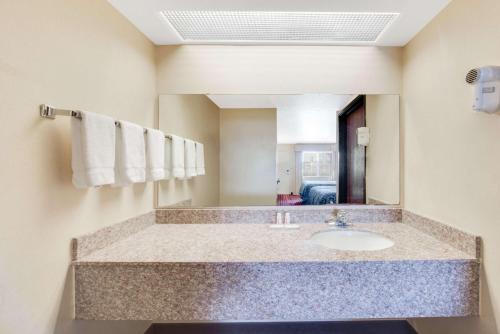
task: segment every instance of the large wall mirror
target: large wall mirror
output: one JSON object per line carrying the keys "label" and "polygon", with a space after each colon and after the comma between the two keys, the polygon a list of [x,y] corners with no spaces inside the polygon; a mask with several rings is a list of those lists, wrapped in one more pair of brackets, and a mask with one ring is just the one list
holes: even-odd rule
{"label": "large wall mirror", "polygon": [[[159,99],[159,129],[168,134],[172,134],[202,143],[204,147],[205,175],[185,179],[173,178],[159,182],[157,197],[157,207],[193,206],[198,207],[320,205],[345,204],[399,204],[400,199],[399,188],[399,95],[347,95],[325,94],[265,95],[216,95],[186,94],[182,95],[161,95]],[[167,139],[167,151],[170,144]]]}

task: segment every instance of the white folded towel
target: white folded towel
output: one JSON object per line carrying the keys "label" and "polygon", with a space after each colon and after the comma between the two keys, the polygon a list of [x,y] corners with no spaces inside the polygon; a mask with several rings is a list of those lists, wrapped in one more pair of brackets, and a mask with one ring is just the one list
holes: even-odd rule
{"label": "white folded towel", "polygon": [[196,153],[195,142],[191,140],[186,139],[185,142],[185,178],[190,178],[196,176]]}
{"label": "white folded towel", "polygon": [[144,134],[144,129],[138,125],[124,121],[118,121],[118,126],[117,130],[116,143],[115,186],[125,186],[132,183],[145,182],[146,170],[145,145]]}
{"label": "white folded towel", "polygon": [[105,185],[114,183],[115,179],[114,167],[115,165],[115,127],[114,120],[110,117],[88,112],[81,112],[81,120],[73,117],[71,118],[72,138],[72,165],[73,175],[72,179],[73,183],[77,188],[81,188]]}
{"label": "white folded towel", "polygon": [[205,171],[204,154],[204,145],[198,142],[195,143],[196,149],[196,171],[197,175],[205,175]]}
{"label": "white folded towel", "polygon": [[175,135],[171,135],[172,138],[171,153],[172,176],[176,178],[183,179],[185,176],[185,169],[184,164],[185,142],[184,138],[179,137]]}
{"label": "white folded towel", "polygon": [[146,181],[155,181],[160,180],[165,178],[165,137],[164,133],[158,130],[154,129],[147,128],[146,136]]}
{"label": "white folded towel", "polygon": [[164,152],[164,160],[165,158],[164,165],[164,179],[167,180],[171,178],[172,174],[172,141],[170,138],[166,138],[168,139],[165,139]]}

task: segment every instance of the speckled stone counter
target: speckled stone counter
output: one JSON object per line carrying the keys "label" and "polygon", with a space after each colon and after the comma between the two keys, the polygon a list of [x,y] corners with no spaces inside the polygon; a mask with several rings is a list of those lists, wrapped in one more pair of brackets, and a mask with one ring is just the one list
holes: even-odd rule
{"label": "speckled stone counter", "polygon": [[156,224],[84,256],[74,262],[76,319],[101,320],[212,321],[236,320],[240,321],[261,320],[265,321],[359,319],[469,316],[478,314],[479,276],[479,263],[476,257],[405,224],[397,223],[357,223],[352,228],[380,233],[395,241],[395,246],[384,250],[364,252],[338,251],[315,245],[308,240],[313,233],[330,228],[325,224],[309,223],[296,230],[273,230],[264,224]]}

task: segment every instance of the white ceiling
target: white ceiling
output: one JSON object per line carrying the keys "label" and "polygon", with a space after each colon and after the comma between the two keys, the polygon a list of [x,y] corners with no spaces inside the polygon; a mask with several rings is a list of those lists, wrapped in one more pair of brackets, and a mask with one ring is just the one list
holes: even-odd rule
{"label": "white ceiling", "polygon": [[302,94],[300,95],[207,95],[219,108],[224,109],[251,108],[277,108],[277,144],[318,143],[336,143],[336,119],[337,111],[342,109],[357,95],[313,94]]}
{"label": "white ceiling", "polygon": [[[230,11],[287,11],[328,12],[383,12],[400,13],[396,20],[389,26],[375,42],[359,42],[354,44],[385,46],[404,46],[435,16],[452,0],[339,0],[335,1],[329,0],[273,0],[108,0],[114,7],[126,17],[153,42],[158,45],[187,44],[196,44],[196,42],[185,42],[160,13],[166,10],[202,10],[219,11],[223,10]],[[286,41],[280,42],[234,42],[230,44],[309,44],[311,43]],[[329,42],[324,44],[354,45],[352,42]],[[203,44],[217,44],[217,42],[203,42]]]}

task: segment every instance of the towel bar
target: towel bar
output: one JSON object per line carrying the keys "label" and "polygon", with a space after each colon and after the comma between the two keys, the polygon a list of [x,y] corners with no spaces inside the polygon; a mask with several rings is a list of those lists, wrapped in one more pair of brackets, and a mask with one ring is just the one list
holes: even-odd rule
{"label": "towel bar", "polygon": [[[40,105],[40,116],[43,118],[52,119],[52,120],[56,118],[56,116],[67,116],[74,117],[81,120],[82,118],[81,113],[82,112],[77,110],[61,109],[55,108],[48,105],[44,104]],[[120,128],[120,123],[117,121],[115,121],[115,125]],[[165,138],[172,139],[172,135],[165,135]],[[147,129],[144,129],[144,133],[147,133]]]}
{"label": "towel bar", "polygon": [[80,119],[82,119],[80,111],[71,110],[63,109],[59,109],[43,104],[41,105],[40,106],[40,116],[44,118],[53,119],[55,119],[57,115],[58,116],[69,116],[74,117]]}

